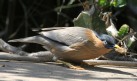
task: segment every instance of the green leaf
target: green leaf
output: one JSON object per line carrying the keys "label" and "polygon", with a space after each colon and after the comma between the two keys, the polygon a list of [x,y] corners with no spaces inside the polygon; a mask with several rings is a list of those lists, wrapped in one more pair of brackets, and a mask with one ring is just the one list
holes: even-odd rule
{"label": "green leaf", "polygon": [[127,35],[129,30],[129,26],[127,24],[123,24],[120,28],[118,33],[118,37],[121,38],[122,38],[126,35]]}
{"label": "green leaf", "polygon": [[77,18],[74,18],[73,23],[74,21],[74,26],[77,26],[89,28],[92,27],[91,21],[92,23],[91,19],[90,14],[87,12],[84,11],[80,13]]}
{"label": "green leaf", "polygon": [[108,7],[112,6],[117,7],[121,7],[125,6],[127,2],[125,1],[127,0],[98,0],[98,5],[102,7]]}
{"label": "green leaf", "polygon": [[109,1],[107,0],[99,0],[98,3],[98,5],[103,6],[101,7],[108,6],[109,6]]}
{"label": "green leaf", "polygon": [[131,45],[135,42],[136,37],[134,36],[133,36],[128,39],[126,44],[128,48],[132,46]]}
{"label": "green leaf", "polygon": [[118,7],[122,7],[126,5],[126,0],[112,0],[110,3],[111,6]]}
{"label": "green leaf", "polygon": [[96,11],[95,10],[94,14],[90,15],[88,12],[84,11],[80,13],[77,18],[74,18],[73,23],[74,21],[74,26],[78,26],[87,28],[92,29],[99,33],[106,33],[106,31],[105,22],[101,20],[99,16],[98,17],[99,13]]}

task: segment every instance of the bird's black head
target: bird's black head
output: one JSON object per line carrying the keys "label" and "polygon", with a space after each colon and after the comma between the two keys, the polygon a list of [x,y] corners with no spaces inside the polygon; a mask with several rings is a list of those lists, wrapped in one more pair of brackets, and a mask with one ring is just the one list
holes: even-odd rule
{"label": "bird's black head", "polygon": [[102,40],[106,48],[111,49],[109,48],[114,48],[114,47],[116,43],[115,39],[113,37],[106,34],[103,34],[99,36],[99,39]]}

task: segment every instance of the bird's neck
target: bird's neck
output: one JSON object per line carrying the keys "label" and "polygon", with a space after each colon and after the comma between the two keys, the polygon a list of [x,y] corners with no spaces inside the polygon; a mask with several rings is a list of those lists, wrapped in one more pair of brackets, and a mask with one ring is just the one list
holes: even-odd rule
{"label": "bird's neck", "polygon": [[104,43],[98,38],[97,37],[92,30],[87,29],[86,31],[86,35],[89,41],[91,41],[92,44],[93,42],[95,46],[104,47]]}

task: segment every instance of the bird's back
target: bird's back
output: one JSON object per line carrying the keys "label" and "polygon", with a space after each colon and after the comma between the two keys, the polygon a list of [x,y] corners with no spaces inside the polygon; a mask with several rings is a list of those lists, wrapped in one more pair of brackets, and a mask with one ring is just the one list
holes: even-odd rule
{"label": "bird's back", "polygon": [[87,34],[86,36],[86,31],[87,29],[86,28],[78,27],[69,27],[65,28],[56,30],[48,31],[44,31],[40,32],[40,34],[46,37],[55,41],[57,41],[65,44],[69,46],[70,45],[74,44],[78,42],[82,42],[88,39]]}

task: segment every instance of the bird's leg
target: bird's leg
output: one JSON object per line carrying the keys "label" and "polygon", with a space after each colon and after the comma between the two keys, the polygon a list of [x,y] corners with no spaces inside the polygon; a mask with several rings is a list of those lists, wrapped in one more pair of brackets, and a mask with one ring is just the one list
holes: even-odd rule
{"label": "bird's leg", "polygon": [[82,70],[84,69],[79,67],[78,67],[69,62],[64,61],[57,58],[59,57],[55,56],[54,55],[53,60],[57,63],[64,64],[62,65],[71,69]]}
{"label": "bird's leg", "polygon": [[67,67],[71,69],[79,70],[83,70],[85,69],[80,66],[76,66],[71,63],[61,60],[60,61],[59,59],[55,61],[58,63],[60,63]]}

